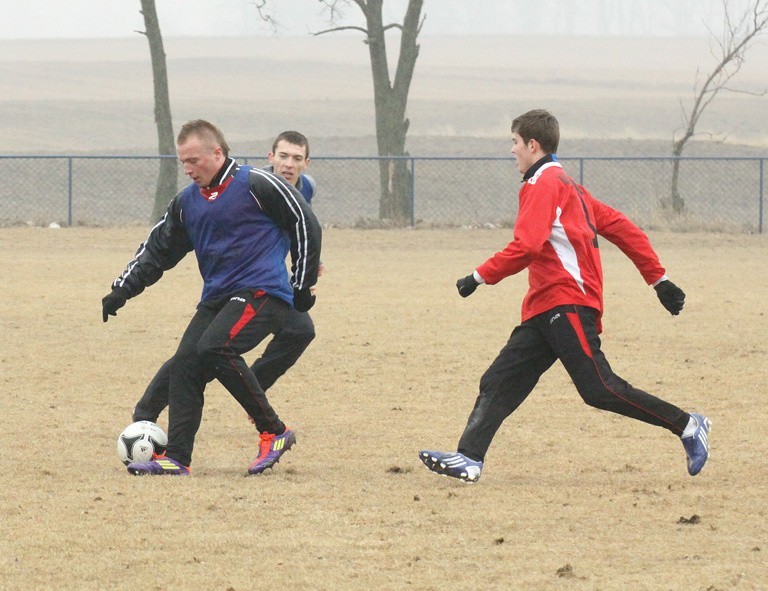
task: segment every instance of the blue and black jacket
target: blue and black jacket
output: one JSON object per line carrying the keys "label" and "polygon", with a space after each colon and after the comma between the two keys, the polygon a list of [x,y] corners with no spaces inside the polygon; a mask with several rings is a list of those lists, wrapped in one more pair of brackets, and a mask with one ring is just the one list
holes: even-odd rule
{"label": "blue and black jacket", "polygon": [[[158,281],[165,271],[172,268],[190,251],[195,250],[200,272],[204,282],[201,303],[231,296],[243,290],[261,290],[292,303],[294,290],[301,290],[315,285],[320,261],[321,227],[311,208],[300,192],[281,177],[264,170],[240,165],[229,157],[209,188],[200,188],[194,182],[180,191],[170,204],[164,216],[152,229],[124,271],[113,283],[113,288],[124,288],[129,298],[139,294],[147,287]],[[291,257],[291,276],[286,272],[285,260],[289,252]]]}

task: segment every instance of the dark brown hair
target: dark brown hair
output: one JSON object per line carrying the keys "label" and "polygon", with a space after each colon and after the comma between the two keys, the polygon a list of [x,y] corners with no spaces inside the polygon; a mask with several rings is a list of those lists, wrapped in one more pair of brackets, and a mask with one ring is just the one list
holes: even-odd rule
{"label": "dark brown hair", "polygon": [[559,143],[559,124],[556,118],[546,110],[542,109],[537,109],[526,112],[513,120],[511,128],[512,133],[518,133],[526,143],[532,139],[536,140],[540,145],[543,151],[550,154],[556,153]]}
{"label": "dark brown hair", "polygon": [[305,148],[305,158],[309,158],[309,142],[305,135],[297,131],[290,130],[280,133],[274,140],[272,148],[272,153],[276,153],[277,146],[280,141],[285,141],[288,143],[300,146]]}

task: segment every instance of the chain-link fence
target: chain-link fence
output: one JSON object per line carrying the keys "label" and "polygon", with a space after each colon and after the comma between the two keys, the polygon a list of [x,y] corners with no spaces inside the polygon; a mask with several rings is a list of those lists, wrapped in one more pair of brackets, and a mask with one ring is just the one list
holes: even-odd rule
{"label": "chain-link fence", "polygon": [[[560,159],[567,173],[586,186],[595,197],[620,210],[644,228],[666,228],[676,230],[710,230],[763,233],[765,158],[725,158],[703,157],[680,158],[679,193],[684,201],[683,213],[674,213],[661,205],[672,193],[673,158],[669,157],[565,157]],[[0,226],[49,224],[103,226],[150,224],[159,167],[159,157],[117,156],[0,156],[0,174],[11,182],[0,200]],[[411,225],[424,226],[511,225],[516,217],[520,177],[511,158],[471,157],[405,157],[411,174]],[[379,226],[379,159],[375,157],[313,157],[310,172],[316,179],[319,191],[312,205],[323,224],[333,226]],[[267,165],[263,157],[239,157],[239,161],[255,166]],[[179,188],[188,183],[179,166]]]}

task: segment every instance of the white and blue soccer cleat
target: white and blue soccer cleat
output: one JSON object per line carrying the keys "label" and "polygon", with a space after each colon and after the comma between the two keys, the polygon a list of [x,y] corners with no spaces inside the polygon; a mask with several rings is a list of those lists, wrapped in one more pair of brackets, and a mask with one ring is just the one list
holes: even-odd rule
{"label": "white and blue soccer cleat", "polygon": [[697,425],[692,435],[680,438],[683,444],[687,455],[687,465],[689,474],[693,476],[697,475],[704,466],[708,458],[709,452],[709,447],[708,436],[711,429],[711,423],[710,419],[700,414],[691,413],[691,417],[696,421]]}
{"label": "white and blue soccer cleat", "polygon": [[419,457],[428,469],[435,473],[456,478],[468,483],[473,483],[478,481],[482,473],[483,462],[471,460],[462,454],[457,452],[443,452],[437,451],[423,450],[419,452]]}

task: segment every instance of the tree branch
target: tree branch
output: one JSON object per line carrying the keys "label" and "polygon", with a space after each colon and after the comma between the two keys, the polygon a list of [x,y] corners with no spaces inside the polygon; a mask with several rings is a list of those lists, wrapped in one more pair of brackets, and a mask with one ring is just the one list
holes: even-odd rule
{"label": "tree branch", "polygon": [[277,33],[279,28],[286,28],[280,26],[280,23],[270,14],[264,10],[268,3],[268,0],[253,0],[251,3],[256,9],[260,20],[267,24],[273,33]]}
{"label": "tree branch", "polygon": [[[342,2],[339,0],[318,0],[320,4],[326,7],[329,12],[329,23],[336,23],[338,18],[343,20],[344,16],[339,6],[340,3],[348,6],[348,1]],[[365,3],[356,2],[365,15]]]}
{"label": "tree branch", "polygon": [[316,36],[328,33],[345,30],[355,30],[360,31],[367,35],[368,35],[368,30],[362,27],[356,26],[341,26],[312,33],[312,35]]}

